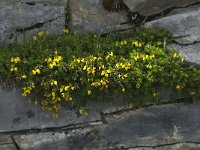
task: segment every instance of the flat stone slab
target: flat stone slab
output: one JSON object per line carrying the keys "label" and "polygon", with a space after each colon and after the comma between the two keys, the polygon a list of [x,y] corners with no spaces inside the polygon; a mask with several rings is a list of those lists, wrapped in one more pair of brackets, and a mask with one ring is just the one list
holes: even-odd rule
{"label": "flat stone slab", "polygon": [[136,12],[140,14],[141,15],[145,16],[149,16],[164,12],[165,11],[169,9],[177,8],[181,7],[185,7],[192,4],[199,2],[200,2],[200,0],[167,0],[163,1],[159,0],[123,0],[123,1],[128,8],[133,12]]}
{"label": "flat stone slab", "polygon": [[[85,124],[89,124],[98,123],[102,122],[102,117],[101,113],[104,114],[111,114],[120,111],[127,110],[132,108],[136,105],[134,104],[135,100],[133,100],[133,104],[128,103],[127,99],[124,95],[118,96],[107,102],[106,101],[102,102],[93,101],[88,103],[87,108],[91,109],[88,117],[86,117],[77,115],[77,110],[69,110],[67,107],[63,108],[58,119],[54,119],[51,112],[47,111],[42,111],[40,107],[35,105],[27,98],[22,97],[19,89],[14,89],[9,91],[0,90],[0,132],[6,132],[24,130],[31,130],[29,129],[38,130],[53,128],[52,129],[60,128],[64,128],[84,125]],[[167,91],[166,89],[159,92],[159,96],[162,102],[170,102],[170,95],[172,94],[172,90],[168,89]],[[150,101],[144,101],[146,102],[140,105],[148,105],[153,103]]]}
{"label": "flat stone slab", "polygon": [[40,107],[33,104],[27,99],[23,98],[20,94],[19,90],[13,89],[15,90],[9,91],[0,91],[0,133],[3,132],[16,131],[20,130],[33,129],[40,129],[51,128],[66,127],[72,125],[86,123],[93,122],[101,120],[101,118],[99,110],[92,110],[91,108],[91,112],[88,117],[80,116],[78,117],[75,111],[76,110],[71,111],[67,109],[65,109],[60,113],[60,117],[58,119],[54,119],[52,116],[51,112],[46,111],[42,111]]}
{"label": "flat stone slab", "polygon": [[104,8],[101,0],[92,0],[94,1],[86,0],[71,0],[73,1],[69,1],[70,10],[71,14],[71,18],[70,27],[74,32],[79,33],[86,33],[90,32],[93,33],[99,33],[101,34],[108,33],[120,30],[126,30],[134,27],[126,22],[130,22],[125,11],[117,12],[110,12],[105,10]]}
{"label": "flat stone slab", "polygon": [[72,150],[85,149],[93,150],[100,149],[104,150],[111,149],[117,149],[129,148],[134,150],[138,149],[139,150],[145,149],[150,150],[154,148],[159,150],[160,149],[176,149],[187,148],[185,149],[194,148],[200,148],[199,144],[195,144],[200,141],[200,108],[200,103],[193,104],[171,104],[159,106],[154,106],[143,109],[121,113],[121,114],[111,116],[111,115],[106,116],[105,120],[107,123],[103,125],[97,126],[92,128],[75,130],[70,133],[46,133],[23,135],[15,136],[14,138],[17,143],[22,150],[43,150],[45,147],[51,150],[59,148],[59,150],[63,150],[74,149]]}
{"label": "flat stone slab", "polygon": [[160,106],[156,106],[129,112],[114,116],[113,117],[109,116],[106,118],[107,124],[103,127],[101,127],[93,131],[87,138],[93,139],[85,145],[88,149],[93,148],[93,149],[97,148],[119,146],[129,147],[140,146],[152,146],[168,144],[180,142],[190,141],[195,143],[200,141],[200,116],[199,118],[200,112],[200,103],[196,104],[185,105],[181,104],[173,104]]}
{"label": "flat stone slab", "polygon": [[62,33],[65,26],[65,9],[67,5],[68,0],[61,0],[57,1],[53,0],[17,0],[19,1],[13,0],[1,0],[0,7],[0,41],[3,42],[8,42],[21,41],[27,38],[29,38],[35,34],[39,31],[43,30],[47,30],[51,33],[58,35]]}
{"label": "flat stone slab", "polygon": [[189,11],[190,10],[189,8],[187,13],[180,13],[166,17],[146,23],[147,28],[148,27],[157,27],[164,28],[170,31],[175,39],[176,44],[173,44],[169,45],[169,48],[174,48],[178,50],[185,58],[188,62],[200,65],[200,52],[199,48],[200,38],[200,25],[199,27],[200,21],[200,9],[197,9],[193,11]]}

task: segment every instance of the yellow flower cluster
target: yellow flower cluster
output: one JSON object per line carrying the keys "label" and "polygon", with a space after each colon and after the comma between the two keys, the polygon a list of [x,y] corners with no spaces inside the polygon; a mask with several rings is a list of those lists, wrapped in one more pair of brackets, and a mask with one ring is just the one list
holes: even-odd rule
{"label": "yellow flower cluster", "polygon": [[122,80],[123,80],[129,76],[126,74],[118,74],[117,77]]}
{"label": "yellow flower cluster", "polygon": [[16,58],[11,58],[10,62],[13,63],[19,63],[20,62],[20,58],[18,57],[14,57]]}
{"label": "yellow flower cluster", "polygon": [[15,72],[19,69],[17,67],[13,67],[11,68],[10,69],[11,72]]}
{"label": "yellow flower cluster", "polygon": [[122,63],[117,63],[115,66],[116,69],[121,69],[121,68],[126,70],[127,71],[131,68],[131,64],[129,63],[124,63],[126,64]]}
{"label": "yellow flower cluster", "polygon": [[69,85],[63,86],[65,85],[61,86],[60,91],[61,96],[67,101],[72,101],[72,98],[70,94],[70,91],[74,91],[77,87]]}
{"label": "yellow flower cluster", "polygon": [[140,42],[136,40],[137,41],[132,41],[132,45],[135,47],[141,48],[143,45],[144,44]]}
{"label": "yellow flower cluster", "polygon": [[146,61],[150,60],[150,61],[154,59],[155,59],[155,54],[149,54],[151,55],[143,54],[139,55],[138,53],[135,55],[131,57],[136,61],[140,60],[144,61],[148,60]]}
{"label": "yellow flower cluster", "polygon": [[36,68],[37,69],[33,69],[32,72],[33,75],[37,75],[38,73],[38,75],[42,73],[41,72],[40,69]]}
{"label": "yellow flower cluster", "polygon": [[80,115],[83,115],[87,117],[89,114],[87,111],[82,108],[80,108],[79,111]]}
{"label": "yellow flower cluster", "polygon": [[[37,33],[38,37],[42,37],[45,33],[47,37],[49,35],[49,31],[43,32],[45,31],[41,31]],[[32,37],[35,42],[37,40],[37,36],[33,35],[35,36]]]}
{"label": "yellow flower cluster", "polygon": [[59,83],[55,80],[52,80],[50,84],[52,85],[50,86],[55,86],[53,85],[57,86],[58,84]]}
{"label": "yellow flower cluster", "polygon": [[108,88],[108,85],[109,81],[104,78],[103,79],[96,81],[92,82],[91,85],[93,87],[97,87],[95,88],[100,87],[105,88],[103,87]]}
{"label": "yellow flower cluster", "polygon": [[108,53],[108,54],[105,58],[107,61],[110,57],[111,59],[114,55],[113,52],[112,52]]}
{"label": "yellow flower cluster", "polygon": [[[46,61],[51,69],[57,66],[62,60],[63,59],[62,56],[55,56],[53,59],[51,58],[50,57],[45,59],[45,63]],[[55,54],[57,52],[56,50]]]}
{"label": "yellow flower cluster", "polygon": [[31,93],[31,89],[32,91],[35,87],[35,84],[33,82],[30,86],[22,88],[23,92],[22,91],[22,96],[24,96],[24,97]]}
{"label": "yellow flower cluster", "polygon": [[111,75],[112,71],[111,69],[104,69],[106,70],[102,70],[101,75],[102,76],[109,77]]}
{"label": "yellow flower cluster", "polygon": [[119,42],[117,41],[116,40],[115,46],[118,47],[124,46],[128,44],[127,40],[123,40]]}

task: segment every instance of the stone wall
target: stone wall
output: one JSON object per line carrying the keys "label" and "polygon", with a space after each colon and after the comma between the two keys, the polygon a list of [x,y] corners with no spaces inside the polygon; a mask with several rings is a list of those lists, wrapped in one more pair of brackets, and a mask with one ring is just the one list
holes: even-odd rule
{"label": "stone wall", "polygon": [[59,35],[63,33],[63,29],[67,27],[77,33],[95,32],[104,34],[105,33],[128,30],[134,27],[139,24],[146,22],[144,21],[154,20],[158,18],[163,17],[170,13],[173,10],[186,7],[200,3],[200,0],[169,0],[163,1],[157,0],[112,0],[109,5],[116,5],[118,1],[120,1],[121,6],[120,11],[109,11],[105,9],[105,1],[109,0],[44,0],[1,0],[0,7],[0,42],[8,42],[21,41],[26,39],[32,36],[41,30],[47,30],[54,34]]}

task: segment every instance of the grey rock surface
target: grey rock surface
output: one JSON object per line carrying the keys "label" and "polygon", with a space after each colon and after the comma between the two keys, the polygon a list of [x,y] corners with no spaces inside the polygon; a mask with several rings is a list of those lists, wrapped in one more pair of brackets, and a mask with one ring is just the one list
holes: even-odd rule
{"label": "grey rock surface", "polygon": [[66,138],[67,140],[67,137],[65,133],[52,133],[48,132],[50,133],[42,133],[27,135],[17,136],[16,135],[15,140],[19,146],[20,150],[68,150],[68,145]]}
{"label": "grey rock surface", "polygon": [[159,0],[123,0],[123,1],[128,8],[133,12],[136,12],[140,14],[141,15],[146,16],[155,15],[159,13],[161,13],[169,9],[173,9],[182,7],[186,7],[186,6],[200,2],[199,0],[167,0],[163,1]]}
{"label": "grey rock surface", "polygon": [[133,148],[127,149],[130,150],[199,150],[200,148],[200,144],[190,143],[177,143],[179,144],[165,145],[156,147],[150,148],[152,147],[147,147]]}
{"label": "grey rock surface", "polygon": [[14,138],[17,143],[22,150],[37,150],[44,150],[41,148],[46,148],[54,150],[51,147],[55,148],[55,146],[61,150],[66,150],[70,149],[74,150],[85,149],[93,150],[100,149],[104,150],[111,149],[123,149],[129,148],[141,150],[144,149],[168,149],[166,148],[176,149],[187,148],[185,149],[194,148],[199,148],[200,146],[199,144],[195,144],[200,141],[200,121],[199,117],[200,113],[200,103],[186,105],[182,104],[172,104],[159,106],[155,106],[149,107],[145,109],[141,109],[133,111],[126,112],[116,115],[108,115],[105,119],[107,123],[103,125],[98,126],[91,128],[71,131],[71,133],[46,133],[23,135],[15,136]]}
{"label": "grey rock surface", "polygon": [[88,138],[94,139],[84,146],[88,148],[88,149],[92,149],[106,147],[113,147],[113,145],[118,146],[130,147],[139,146],[151,146],[162,145],[179,142],[189,141],[194,143],[200,141],[199,130],[200,126],[199,121],[200,123],[199,116],[200,111],[199,108],[200,104],[186,105],[179,104],[175,105],[169,105],[157,106],[130,112],[115,116],[111,117],[110,116],[106,118],[107,124],[103,127],[101,127],[93,131]]}
{"label": "grey rock surface", "polygon": [[97,110],[90,110],[92,111],[88,117],[86,117],[82,116],[78,117],[75,110],[72,111],[67,109],[63,110],[60,114],[60,116],[57,120],[53,118],[51,113],[46,111],[42,111],[40,107],[33,104],[27,99],[24,98],[20,95],[19,90],[13,90],[11,91],[0,91],[0,133],[3,132],[14,131],[30,129],[39,129],[65,127],[76,124],[92,122],[98,121],[101,119],[100,112]]}
{"label": "grey rock surface", "polygon": [[2,0],[0,4],[0,41],[2,42],[6,42],[21,41],[35,34],[39,31],[43,30],[47,30],[52,33],[58,35],[62,33],[65,25],[65,9],[67,5],[68,0],[61,0],[57,1],[49,0],[17,0],[19,1],[12,0],[6,1],[8,0]]}
{"label": "grey rock surface", "polygon": [[0,150],[17,150],[17,149],[10,136],[8,135],[0,135]]}
{"label": "grey rock surface", "polygon": [[69,1],[71,16],[70,28],[75,32],[78,33],[86,33],[90,32],[95,33],[107,33],[120,30],[125,30],[134,27],[128,24],[129,20],[125,11],[117,12],[110,12],[105,10],[102,4],[102,0],[92,0],[94,1],[88,0],[73,0]]}
{"label": "grey rock surface", "polygon": [[192,11],[188,8],[188,12],[184,13],[180,13],[166,17],[156,20],[146,23],[147,28],[148,27],[157,27],[164,28],[170,31],[175,39],[176,44],[173,44],[169,45],[169,48],[174,48],[180,51],[180,52],[185,58],[188,62],[196,64],[200,64],[200,52],[199,48],[200,36],[200,25],[199,27],[200,21],[200,11],[199,7],[196,7],[196,10]]}
{"label": "grey rock surface", "polygon": [[200,63],[200,43],[195,43],[191,45],[186,45],[182,46],[184,45],[175,44],[171,44],[167,47],[170,49],[173,49],[171,48],[178,50],[184,58],[186,62],[190,63],[191,64],[198,65],[199,67]]}

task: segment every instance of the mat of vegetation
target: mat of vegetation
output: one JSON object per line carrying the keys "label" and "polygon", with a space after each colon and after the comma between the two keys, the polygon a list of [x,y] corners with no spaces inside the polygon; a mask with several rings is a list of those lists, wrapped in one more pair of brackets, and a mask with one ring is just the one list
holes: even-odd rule
{"label": "mat of vegetation", "polygon": [[80,114],[88,115],[88,110],[83,108],[87,101],[105,101],[119,95],[123,94],[131,98],[139,96],[145,97],[148,99],[156,100],[159,95],[159,89],[162,87],[169,87],[179,95],[188,96],[196,98],[199,96],[200,78],[200,70],[192,66],[185,66],[183,57],[175,50],[167,50],[166,46],[172,39],[169,33],[160,29],[150,29],[140,28],[131,33],[101,36],[95,34],[85,35],[76,35],[65,28],[64,35],[56,37],[47,31],[41,31],[29,41],[18,44],[0,45],[0,74],[2,79],[8,79],[13,82],[17,86],[21,87],[23,97],[30,96],[35,104],[41,106],[42,109],[52,111],[54,117],[58,117],[58,113],[62,107],[73,108],[77,109]]}

